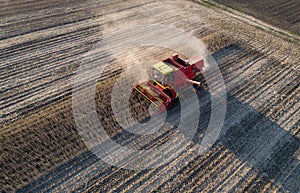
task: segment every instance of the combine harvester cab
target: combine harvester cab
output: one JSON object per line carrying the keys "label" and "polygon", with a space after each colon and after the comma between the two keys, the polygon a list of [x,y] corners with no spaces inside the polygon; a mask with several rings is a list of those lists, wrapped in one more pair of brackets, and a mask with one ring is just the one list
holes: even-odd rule
{"label": "combine harvester cab", "polygon": [[139,93],[146,99],[150,101],[154,106],[158,108],[158,113],[161,113],[171,108],[178,98],[178,94],[176,90],[184,89],[191,83],[200,85],[200,83],[192,80],[201,73],[201,71],[204,66],[204,62],[202,58],[197,56],[193,57],[188,60],[184,60],[180,58],[178,54],[173,54],[171,57],[166,59],[161,62],[154,64],[151,68],[151,76],[152,80],[146,81],[135,86],[134,89]]}

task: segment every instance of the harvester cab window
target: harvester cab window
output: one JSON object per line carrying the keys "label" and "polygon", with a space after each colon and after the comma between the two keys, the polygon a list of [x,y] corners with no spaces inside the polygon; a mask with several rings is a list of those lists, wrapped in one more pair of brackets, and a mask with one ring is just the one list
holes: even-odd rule
{"label": "harvester cab window", "polygon": [[164,83],[170,85],[168,86],[173,86],[174,82],[174,72],[172,72],[165,75]]}
{"label": "harvester cab window", "polygon": [[160,72],[153,68],[153,76],[154,80],[159,80],[157,81],[163,82],[164,80],[164,75]]}

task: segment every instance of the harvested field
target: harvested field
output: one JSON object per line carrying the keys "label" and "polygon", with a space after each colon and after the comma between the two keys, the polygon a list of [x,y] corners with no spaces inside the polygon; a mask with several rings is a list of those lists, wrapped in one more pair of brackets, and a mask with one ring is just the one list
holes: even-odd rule
{"label": "harvested field", "polygon": [[[248,22],[232,16],[225,11],[194,1],[122,1],[118,0],[106,1],[91,0],[87,1],[37,1],[27,0],[22,2],[14,1],[1,1],[0,24],[0,112],[0,166],[1,170],[0,185],[1,192],[59,192],[63,191],[100,192],[299,192],[300,160],[299,140],[300,94],[299,62],[300,58],[299,41],[286,41],[292,37],[283,37],[252,25]],[[82,56],[107,34],[127,26],[136,24],[163,24],[183,29],[197,38],[204,41],[218,64],[226,85],[227,97],[227,112],[221,136],[211,149],[203,155],[198,155],[199,144],[208,125],[211,113],[211,95],[208,87],[204,83],[203,88],[196,88],[201,114],[197,131],[192,141],[185,145],[182,140],[175,145],[164,148],[164,153],[170,156],[169,163],[157,159],[148,164],[162,163],[159,167],[143,170],[128,170],[109,165],[97,157],[89,150],[76,129],[72,108],[72,84]],[[97,82],[95,101],[98,115],[110,137],[122,145],[137,149],[146,149],[163,144],[176,134],[181,108],[177,105],[169,111],[164,126],[151,137],[137,136],[122,129],[115,120],[110,104],[112,87],[125,68],[133,62],[147,58],[159,60],[173,53],[173,50],[153,47],[132,50],[121,56],[122,60],[105,53],[94,60],[103,59],[109,64]],[[148,113],[141,98],[132,95],[131,112],[139,122],[147,119]],[[171,157],[174,152],[178,153],[178,157]],[[138,158],[131,163],[140,163]]]}
{"label": "harvested field", "polygon": [[256,17],[271,24],[279,27],[286,30],[290,31],[299,35],[300,33],[300,2],[296,0],[268,0],[261,1],[257,0],[252,1],[244,0],[215,0],[218,2],[238,10],[245,13]]}

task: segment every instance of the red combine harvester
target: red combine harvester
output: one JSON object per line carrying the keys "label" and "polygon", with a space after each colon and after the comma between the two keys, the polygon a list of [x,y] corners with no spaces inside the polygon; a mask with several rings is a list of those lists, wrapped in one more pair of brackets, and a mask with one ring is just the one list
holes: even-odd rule
{"label": "red combine harvester", "polygon": [[187,87],[189,83],[195,84],[199,84],[201,83],[193,80],[201,71],[204,66],[204,61],[200,56],[193,57],[188,60],[182,60],[177,53],[171,56],[171,57],[164,60],[163,61],[153,65],[151,68],[151,74],[152,80],[146,81],[135,86],[134,89],[153,104],[159,109],[158,113],[161,113],[171,108],[175,102],[178,96],[177,89],[183,89]]}

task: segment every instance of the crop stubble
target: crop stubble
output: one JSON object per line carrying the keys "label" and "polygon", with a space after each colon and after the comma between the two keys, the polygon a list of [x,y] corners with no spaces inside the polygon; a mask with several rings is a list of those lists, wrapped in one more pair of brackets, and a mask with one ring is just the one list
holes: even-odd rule
{"label": "crop stubble", "polygon": [[[4,191],[19,189],[24,191],[35,190],[39,191],[56,190],[67,187],[73,190],[130,191],[149,191],[153,190],[170,191],[274,191],[295,191],[300,188],[296,181],[299,174],[299,83],[299,45],[284,40],[205,7],[189,2],[184,4],[178,1],[155,2],[131,1],[125,3],[116,1],[104,2],[91,1],[84,3],[79,1],[62,3],[28,1],[23,3],[12,2],[4,4],[9,9],[1,11],[1,26],[4,30],[1,34],[1,103],[1,168],[3,168],[1,186]],[[100,161],[88,151],[76,130],[71,108],[71,81],[79,64],[81,55],[89,50],[99,39],[98,30],[104,29],[108,31],[126,23],[143,23],[151,15],[148,22],[168,24],[185,29],[206,42],[218,62],[226,84],[228,96],[228,108],[225,124],[226,129],[218,143],[202,157],[196,154],[197,142],[209,118],[209,94],[203,90],[199,97],[206,101],[202,105],[204,113],[195,140],[185,149],[178,145],[181,155],[169,164],[151,170],[133,171],[112,167]],[[151,142],[122,132],[111,115],[109,104],[111,87],[124,65],[113,61],[112,69],[107,69],[98,85],[99,92],[97,96],[102,96],[98,106],[99,115],[106,124],[106,131],[121,144],[144,147],[156,145],[170,137],[174,131],[171,125],[160,133],[159,137]],[[162,57],[165,51],[153,48],[138,52],[140,58],[150,52],[157,58]],[[138,114],[148,115],[138,102],[135,109]],[[10,16],[15,10],[22,10],[24,12]],[[38,11],[30,18],[32,9]],[[26,27],[20,28],[24,23],[29,23]],[[89,177],[79,181],[84,175]]]}

